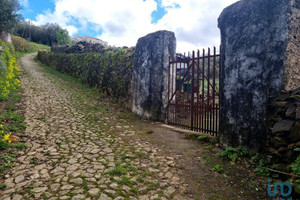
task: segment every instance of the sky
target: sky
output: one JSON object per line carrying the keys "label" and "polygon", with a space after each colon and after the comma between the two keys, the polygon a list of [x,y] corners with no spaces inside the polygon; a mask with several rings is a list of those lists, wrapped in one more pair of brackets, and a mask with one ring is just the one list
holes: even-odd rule
{"label": "sky", "polygon": [[98,38],[105,41],[110,45],[119,47],[126,46],[130,47],[136,45],[138,38],[159,30],[166,30],[174,32],[177,40],[177,52],[185,52],[220,45],[220,32],[217,26],[217,19],[224,8],[238,1],[239,0],[20,0],[22,8],[21,13],[25,20],[30,20],[37,25],[42,25],[46,23],[58,23],[62,28],[67,29],[71,37],[80,36],[89,36]]}

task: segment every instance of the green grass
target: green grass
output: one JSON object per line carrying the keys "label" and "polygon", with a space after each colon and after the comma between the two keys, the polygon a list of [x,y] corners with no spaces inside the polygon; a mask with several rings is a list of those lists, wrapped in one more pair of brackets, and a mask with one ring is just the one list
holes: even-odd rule
{"label": "green grass", "polygon": [[7,154],[5,155],[1,155],[0,158],[0,174],[2,173],[6,173],[5,172],[7,168],[11,168],[14,165],[16,154]]}
{"label": "green grass", "polygon": [[126,175],[128,171],[128,170],[122,167],[116,167],[115,169],[108,171],[108,174],[111,175],[115,176],[118,175]]}
{"label": "green grass", "polygon": [[2,190],[6,188],[8,186],[5,184],[1,184],[0,186],[0,190]]}
{"label": "green grass", "polygon": [[6,113],[6,117],[8,120],[12,120],[18,122],[22,120],[22,116],[19,115],[19,114],[12,112],[8,112]]}
{"label": "green grass", "polygon": [[137,182],[142,183],[144,182],[144,180],[142,176],[139,176],[136,180]]}
{"label": "green grass", "polygon": [[212,169],[213,171],[217,171],[219,173],[223,172],[223,169],[221,165],[220,164],[216,164]]}
{"label": "green grass", "polygon": [[36,43],[32,42],[30,42],[30,45],[34,48],[34,52],[36,52],[40,50],[51,50],[51,47],[46,45]]}
{"label": "green grass", "polygon": [[131,180],[129,177],[125,176],[123,176],[118,182],[118,183],[128,185],[134,185],[135,183],[135,181]]}
{"label": "green grass", "polygon": [[130,189],[130,193],[131,192],[134,194],[138,194],[138,189],[134,187],[131,187]]}
{"label": "green grass", "polygon": [[15,102],[20,102],[21,100],[21,95],[20,94],[16,94],[12,96],[12,101]]}
{"label": "green grass", "polygon": [[17,143],[9,145],[13,148],[21,149],[25,149],[29,147],[25,144],[20,142]]}
{"label": "green grass", "polygon": [[154,182],[150,182],[148,186],[147,187],[148,192],[149,191],[154,190],[158,188],[159,188],[160,184],[159,182],[155,183]]}
{"label": "green grass", "polygon": [[5,109],[8,111],[15,111],[17,109],[15,105],[14,105],[9,104],[5,106]]}

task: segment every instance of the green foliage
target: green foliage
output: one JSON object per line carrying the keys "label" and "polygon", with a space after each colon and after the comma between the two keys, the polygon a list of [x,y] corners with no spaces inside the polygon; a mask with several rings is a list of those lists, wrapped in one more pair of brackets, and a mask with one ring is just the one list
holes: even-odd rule
{"label": "green foliage", "polygon": [[63,29],[61,29],[56,33],[57,41],[58,45],[71,45],[71,41],[67,30]]}
{"label": "green foliage", "polygon": [[201,141],[205,141],[208,137],[209,136],[198,136],[197,139]]}
{"label": "green foliage", "polygon": [[4,150],[9,148],[9,143],[6,141],[4,141],[0,140],[0,150]]}
{"label": "green foliage", "polygon": [[266,169],[267,165],[266,161],[264,159],[260,159],[258,165],[255,170],[255,172],[262,176],[268,176],[266,177],[270,176],[270,174],[269,170]]}
{"label": "green foliage", "polygon": [[300,157],[299,155],[294,163],[292,163],[291,167],[292,171],[296,173],[298,175],[300,175]]}
{"label": "green foliage", "polygon": [[228,157],[231,161],[235,162],[239,157],[244,157],[248,155],[248,150],[243,147],[239,146],[235,148],[231,147],[227,147],[224,151],[220,153],[220,156],[224,157]]}
{"label": "green foliage", "polygon": [[216,164],[212,169],[214,171],[218,171],[216,172],[221,173],[223,170],[222,166],[220,164]]}
{"label": "green foliage", "polygon": [[17,23],[20,18],[21,20],[21,15],[17,12],[21,9],[20,4],[18,0],[1,0],[0,3],[1,12],[0,17],[0,33],[1,31],[5,31],[9,32],[14,28]]}
{"label": "green foliage", "polygon": [[117,175],[115,176],[122,175],[126,175],[128,171],[128,170],[122,167],[116,167],[115,169],[108,171],[108,174],[111,175]]}
{"label": "green foliage", "polygon": [[2,190],[6,188],[8,186],[5,184],[1,184],[0,186],[0,190]]}
{"label": "green foliage", "polygon": [[33,42],[50,46],[57,44],[57,32],[62,29],[58,24],[52,23],[48,23],[44,25],[38,26],[34,25],[29,21],[22,21],[24,22],[19,22],[16,27],[14,34],[26,39],[27,40]]}
{"label": "green foliage", "polygon": [[25,40],[25,39],[18,36],[12,36],[12,42],[16,51],[25,52],[32,52],[33,50],[33,49],[29,42]]}
{"label": "green foliage", "polygon": [[20,142],[19,143],[11,144],[11,147],[19,149],[25,149],[29,147],[25,144]]}
{"label": "green foliage", "polygon": [[118,183],[128,185],[132,185],[136,183],[128,177],[127,176],[123,176],[118,182]]}
{"label": "green foliage", "polygon": [[295,148],[294,151],[300,151],[300,148]]}

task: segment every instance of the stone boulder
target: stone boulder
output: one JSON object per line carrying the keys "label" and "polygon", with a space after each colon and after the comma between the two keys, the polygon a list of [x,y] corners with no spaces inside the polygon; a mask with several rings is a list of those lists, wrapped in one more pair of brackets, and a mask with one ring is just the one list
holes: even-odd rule
{"label": "stone boulder", "polygon": [[164,121],[166,114],[166,109],[168,101],[168,67],[169,57],[175,56],[176,50],[176,40],[174,32],[164,31],[159,31],[154,33],[146,35],[138,40],[135,51],[133,82],[133,106],[132,111],[137,114],[143,117],[155,120]]}

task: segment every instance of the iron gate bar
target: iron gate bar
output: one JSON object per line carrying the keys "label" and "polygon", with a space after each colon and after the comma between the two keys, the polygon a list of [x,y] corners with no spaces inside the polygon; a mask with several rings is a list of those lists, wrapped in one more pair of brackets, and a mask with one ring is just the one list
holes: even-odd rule
{"label": "iron gate bar", "polygon": [[[213,129],[211,130],[215,131],[215,118],[214,120],[215,112],[215,92],[214,92],[213,92],[212,96],[213,95],[212,99],[213,97],[213,105],[212,103],[213,109],[212,107],[213,113],[213,119],[212,123]],[[213,67],[213,91],[216,91],[215,90],[215,67]],[[214,46],[214,51],[213,62],[213,66],[217,65],[216,64],[216,49]]]}
{"label": "iron gate bar", "polygon": [[203,49],[202,67],[202,106],[201,104],[202,108],[202,116],[203,114],[202,121],[202,129],[203,133],[205,129],[205,123],[206,113],[206,109],[204,107],[204,81],[205,65],[205,60],[204,56],[205,54],[205,50]]}
{"label": "iron gate bar", "polygon": [[[169,98],[169,103],[171,101],[176,93],[176,90],[173,94],[172,92],[172,95],[170,99]],[[190,66],[188,65],[189,66],[187,72],[183,75],[186,76],[190,70],[191,66],[190,64]],[[183,83],[184,78],[183,80],[182,78],[182,81],[179,83]],[[171,64],[177,63],[175,62],[171,62]],[[172,79],[172,81],[173,81],[173,80]]]}
{"label": "iron gate bar", "polygon": [[[173,59],[169,58],[168,95],[167,118],[168,123],[174,125],[184,128],[207,133],[212,135],[217,136],[219,124],[219,92],[218,92],[220,81],[219,81],[221,74],[217,67],[220,67],[220,56],[216,51],[215,46],[212,53],[209,48],[206,55],[204,48],[201,56],[200,49],[197,52],[193,51],[187,55],[185,53],[177,56]],[[217,64],[217,57],[219,61]]]}
{"label": "iron gate bar", "polygon": [[191,85],[191,113],[190,111],[191,115],[191,130],[195,129],[194,128],[194,112],[193,114],[194,108],[194,61],[195,57],[194,52],[193,50],[192,57],[192,68],[191,72],[192,70]]}

